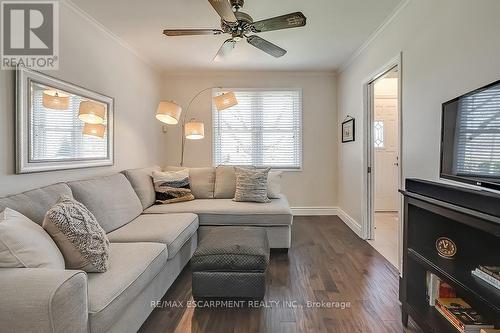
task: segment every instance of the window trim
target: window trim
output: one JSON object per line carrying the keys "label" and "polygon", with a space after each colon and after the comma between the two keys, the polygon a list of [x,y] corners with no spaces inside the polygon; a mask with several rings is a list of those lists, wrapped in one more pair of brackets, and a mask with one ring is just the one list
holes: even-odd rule
{"label": "window trim", "polygon": [[[304,120],[303,113],[303,88],[296,87],[280,88],[234,88],[226,87],[218,88],[212,88],[212,97],[216,96],[222,93],[230,91],[237,92],[254,92],[277,91],[291,91],[298,92],[299,96],[299,104],[300,108],[299,115],[299,121],[300,127],[299,131],[300,135],[300,138],[298,142],[300,146],[299,149],[300,156],[299,161],[299,166],[296,168],[289,168],[271,167],[271,170],[275,171],[292,172],[303,172],[304,149],[303,120]],[[222,164],[217,165],[215,162],[215,155],[216,137],[214,133],[215,124],[213,115],[215,110],[213,99],[212,100],[211,110],[212,130],[212,152],[211,163],[214,168]],[[226,112],[231,110],[221,112]]]}

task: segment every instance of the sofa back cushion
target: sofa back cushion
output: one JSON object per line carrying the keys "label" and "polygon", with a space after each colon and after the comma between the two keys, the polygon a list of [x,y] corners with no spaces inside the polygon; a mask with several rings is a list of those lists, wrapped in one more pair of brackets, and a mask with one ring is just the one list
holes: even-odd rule
{"label": "sofa back cushion", "polygon": [[[196,199],[210,199],[214,198],[214,190],[216,174],[215,173],[215,168],[211,167],[201,167],[199,168],[188,168],[189,170],[190,188],[193,194]],[[164,171],[178,171],[184,169],[183,167],[167,166]]]}
{"label": "sofa back cushion", "polygon": [[153,166],[151,167],[125,170],[121,172],[126,176],[140,200],[142,205],[143,209],[147,209],[155,203],[155,191],[153,183],[152,176],[153,171],[161,171],[161,168],[158,166]]}
{"label": "sofa back cushion", "polygon": [[142,213],[143,207],[131,184],[123,174],[113,174],[113,175],[87,180],[69,182],[68,184],[72,190],[74,198],[86,206],[94,215],[101,226],[106,232],[110,232],[130,222]]}
{"label": "sofa back cushion", "polygon": [[8,197],[0,198],[0,211],[2,211],[8,207],[20,213],[40,225],[42,225],[46,212],[55,204],[57,203],[60,197],[64,195],[68,196],[72,196],[72,192],[68,185],[63,183],[60,183],[36,189]]}
{"label": "sofa back cushion", "polygon": [[216,168],[216,175],[214,193],[214,197],[217,199],[230,199],[234,198],[236,187],[236,181],[235,166],[229,166],[221,165]]}

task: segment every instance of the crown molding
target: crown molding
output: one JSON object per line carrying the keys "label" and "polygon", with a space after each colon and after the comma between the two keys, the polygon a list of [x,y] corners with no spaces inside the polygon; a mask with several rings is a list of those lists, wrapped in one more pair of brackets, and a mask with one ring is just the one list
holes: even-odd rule
{"label": "crown molding", "polygon": [[161,72],[162,71],[160,67],[148,58],[147,58],[142,55],[132,46],[120,37],[115,34],[101,23],[94,18],[89,14],[82,9],[71,0],[61,0],[62,5],[63,4],[92,25],[109,37],[117,43],[122,47],[131,53],[137,58],[153,69],[157,70]]}
{"label": "crown molding", "polygon": [[363,52],[392,22],[412,0],[403,0],[392,12],[373,33],[369,37],[353,54],[347,61],[340,66],[338,70],[338,74],[340,74],[350,67],[353,63]]}

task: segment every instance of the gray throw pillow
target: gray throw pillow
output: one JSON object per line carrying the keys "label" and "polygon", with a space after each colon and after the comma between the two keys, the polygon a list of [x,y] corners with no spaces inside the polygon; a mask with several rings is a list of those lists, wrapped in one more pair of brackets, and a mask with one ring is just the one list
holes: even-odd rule
{"label": "gray throw pillow", "polygon": [[61,269],[65,269],[64,259],[62,255],[54,242],[42,227],[20,213],[7,207],[0,215],[0,268],[40,268]]}
{"label": "gray throw pillow", "polygon": [[43,228],[47,231],[59,248],[64,258],[67,269],[77,269],[89,272],[105,272],[109,266],[109,251],[110,244],[105,232],[99,224],[93,214],[81,203],[67,196],[62,196],[59,200],[46,214],[43,224]]}
{"label": "gray throw pillow", "polygon": [[260,170],[254,169],[247,169],[235,167],[236,179],[236,188],[234,201],[240,202],[244,201],[265,203],[270,202],[268,197],[267,180],[270,168]]}

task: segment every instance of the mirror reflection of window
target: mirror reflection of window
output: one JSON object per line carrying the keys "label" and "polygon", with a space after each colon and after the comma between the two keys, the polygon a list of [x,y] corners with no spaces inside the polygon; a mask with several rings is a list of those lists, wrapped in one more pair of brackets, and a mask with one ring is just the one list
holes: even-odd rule
{"label": "mirror reflection of window", "polygon": [[[108,151],[106,105],[89,99],[31,81],[31,86],[30,131],[30,160],[35,161],[101,159],[107,158]],[[82,121],[82,108],[85,104],[86,116],[95,120],[91,123]]]}

